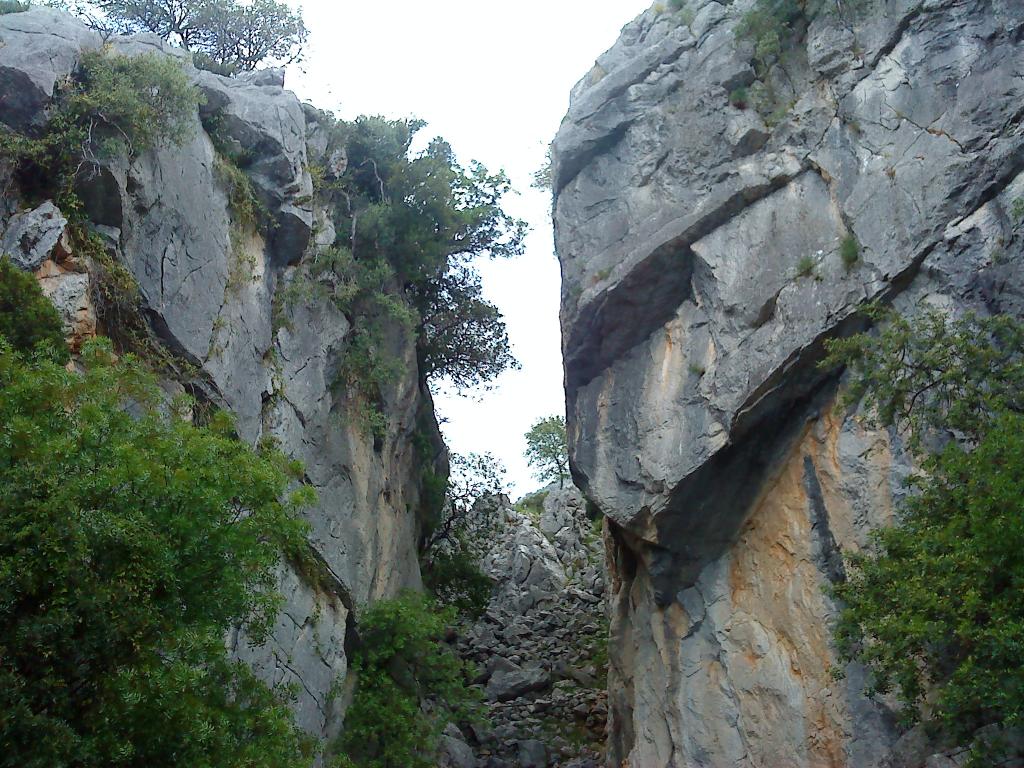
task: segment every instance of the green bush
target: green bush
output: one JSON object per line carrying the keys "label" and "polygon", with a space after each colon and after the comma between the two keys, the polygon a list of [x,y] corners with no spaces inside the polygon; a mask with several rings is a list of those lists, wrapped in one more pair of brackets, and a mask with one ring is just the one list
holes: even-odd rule
{"label": "green bush", "polygon": [[[493,583],[480,569],[479,562],[486,551],[498,522],[500,507],[498,499],[504,491],[504,468],[489,454],[451,454],[449,458],[450,472],[444,484],[436,486],[442,490],[441,503],[436,509],[436,516],[423,520],[422,552],[421,561],[425,582],[442,606],[455,608],[458,613],[475,618],[483,612],[491,595]],[[425,478],[440,478],[431,474]]]}
{"label": "green bush", "polygon": [[547,490],[542,490],[524,496],[518,500],[514,506],[515,510],[532,518],[538,521],[543,509],[543,505],[549,493]]}
{"label": "green bush", "polygon": [[245,666],[230,659],[223,641],[229,630],[242,625],[254,643],[266,638],[281,603],[275,574],[283,549],[303,543],[305,527],[296,517],[298,507],[310,502],[311,491],[287,492],[302,470],[275,453],[253,451],[233,438],[233,424],[222,416],[206,430],[161,413],[164,394],[130,355],[116,362],[106,339],[88,343],[82,351],[82,374],[47,359],[24,360],[0,339],[0,713],[1,765],[29,768],[202,765],[212,767],[307,768],[310,748],[293,723],[285,690],[265,687]]}
{"label": "green bush", "polygon": [[815,17],[824,12],[849,14],[862,12],[872,0],[845,0],[841,3],[834,3],[829,0],[758,0],[744,15],[735,29],[738,40],[751,42],[753,46],[753,60],[758,77],[764,79],[773,65],[779,62],[785,52],[792,49],[803,40],[808,26]]}
{"label": "green bush", "polygon": [[96,131],[101,136],[102,148],[111,153],[123,146],[133,155],[162,144],[180,144],[188,138],[192,130],[199,101],[199,93],[191,84],[180,64],[171,57],[155,54],[147,54],[131,57],[100,51],[87,53],[82,57],[79,81],[67,96],[66,108],[73,117],[75,124],[89,129],[94,142]]}
{"label": "green bush", "polygon": [[359,621],[360,644],[352,662],[357,681],[353,703],[347,711],[344,731],[337,745],[343,757],[339,764],[367,768],[433,768],[437,763],[439,738],[447,723],[477,719],[480,694],[466,684],[470,670],[444,641],[446,630],[454,620],[454,610],[440,609],[428,598],[418,593],[405,593],[392,600],[381,601],[366,609]]}
{"label": "green bush", "polygon": [[69,353],[65,341],[61,319],[54,305],[42,292],[34,276],[16,267],[5,255],[0,260],[0,339],[4,339],[16,352],[29,353],[40,351],[59,362],[66,362]]}
{"label": "green bush", "polygon": [[0,15],[20,13],[28,10],[30,6],[29,2],[18,0],[0,0]]}
{"label": "green bush", "polygon": [[8,133],[0,135],[0,155],[14,160],[17,167],[15,175],[28,197],[55,198],[65,215],[79,217],[81,204],[74,191],[75,179],[84,166],[94,165],[118,153],[138,154],[163,142],[181,143],[187,139],[200,97],[177,62],[165,56],[145,55],[130,57],[100,51],[85,53],[75,77],[58,91],[50,118],[40,134],[31,136]]}
{"label": "green bush", "polygon": [[494,588],[494,583],[479,567],[473,548],[463,541],[457,541],[455,546],[450,550],[438,552],[424,564],[423,573],[424,584],[442,605],[454,607],[458,614],[475,619],[482,615],[487,606]]}
{"label": "green bush", "polygon": [[850,234],[845,237],[842,242],[840,248],[840,254],[843,264],[847,271],[851,270],[857,263],[860,259],[860,244],[854,235]]}
{"label": "green bush", "polygon": [[746,109],[749,103],[749,95],[747,89],[744,87],[738,87],[731,92],[729,96],[729,101],[731,105],[739,109]]}
{"label": "green bush", "polygon": [[808,255],[803,255],[797,263],[796,274],[799,277],[808,277],[813,275],[816,264],[814,258]]}
{"label": "green bush", "polygon": [[1024,427],[1024,322],[1006,317],[948,319],[937,311],[929,311],[913,322],[885,310],[873,309],[870,314],[886,323],[880,333],[833,342],[828,363],[850,364],[851,384],[843,402],[863,401],[877,424],[911,430],[910,447],[922,465],[895,525],[875,532],[871,549],[848,558],[848,579],[831,590],[842,608],[835,636],[841,659],[865,663],[871,674],[871,693],[894,693],[903,704],[906,723],[925,722],[945,743],[971,748],[970,766],[994,765],[1003,749],[999,734],[1024,726],[1024,670],[1020,662],[1024,639]]}

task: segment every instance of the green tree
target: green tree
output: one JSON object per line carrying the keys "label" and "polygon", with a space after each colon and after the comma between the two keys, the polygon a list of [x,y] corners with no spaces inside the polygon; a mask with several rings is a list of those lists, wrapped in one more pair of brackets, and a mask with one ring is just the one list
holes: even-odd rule
{"label": "green tree", "polygon": [[357,684],[353,702],[346,714],[345,729],[338,745],[342,755],[340,765],[361,768],[432,768],[437,765],[439,737],[448,723],[476,719],[480,694],[468,686],[469,667],[459,659],[443,638],[455,617],[453,609],[440,609],[425,595],[407,592],[392,600],[381,601],[366,609],[359,621],[360,642],[353,661]]}
{"label": "green tree", "polygon": [[197,65],[229,74],[240,71],[250,71],[265,63],[292,63],[300,58],[309,34],[300,12],[277,0],[253,0],[247,3],[236,0],[71,0],[67,6],[94,26],[108,33],[129,34],[144,32],[153,33],[194,53]]}
{"label": "green tree", "polygon": [[425,123],[413,120],[390,121],[379,117],[360,117],[351,123],[326,119],[334,148],[343,149],[348,161],[341,175],[323,180],[319,194],[333,207],[339,235],[332,249],[315,260],[313,280],[353,321],[355,338],[351,346],[354,364],[344,366],[352,375],[348,385],[360,389],[367,400],[378,400],[381,387],[402,373],[401,362],[393,359],[394,329],[397,324],[415,335],[422,377],[434,381],[446,381],[461,389],[488,383],[514,362],[501,312],[483,297],[480,280],[472,261],[482,257],[511,257],[522,253],[526,224],[509,216],[500,205],[511,187],[504,173],[492,174],[479,164],[461,167],[447,142],[435,138],[421,152],[412,152],[412,142]]}
{"label": "green tree", "polygon": [[0,339],[5,339],[11,348],[19,352],[30,353],[42,348],[59,362],[65,362],[68,357],[61,320],[57,311],[51,301],[43,295],[38,283],[34,276],[14,266],[7,256],[0,256]]}
{"label": "green tree", "polygon": [[461,613],[474,617],[481,615],[491,596],[493,582],[480,569],[479,562],[486,552],[497,523],[501,495],[505,492],[504,467],[491,454],[451,454],[450,459],[450,472],[445,491],[445,498],[437,519],[427,521],[427,531],[423,543],[422,570],[425,584],[443,605],[452,606]]}
{"label": "green tree", "polygon": [[461,391],[492,382],[505,370],[518,368],[519,364],[512,354],[504,321],[499,309],[483,297],[480,274],[469,265],[462,264],[453,267],[418,293],[417,307],[422,317],[419,346],[422,372],[428,379],[445,381]]}
{"label": "green tree", "polygon": [[913,323],[888,311],[872,311],[885,324],[881,332],[832,343],[830,362],[850,365],[852,384],[846,402],[863,399],[878,423],[912,429],[911,445],[923,470],[910,481],[914,492],[902,508],[897,524],[874,533],[872,549],[849,558],[848,580],[833,587],[842,609],[835,636],[842,659],[863,662],[872,673],[872,692],[894,692],[902,702],[907,723],[923,721],[950,745],[972,747],[972,766],[990,765],[1002,748],[999,733],[984,726],[1021,727],[1024,719],[1024,526],[1024,324],[1007,317],[949,319],[931,310]]}
{"label": "green tree", "polygon": [[288,492],[302,470],[269,448],[256,452],[234,439],[230,419],[217,416],[210,428],[197,428],[175,415],[186,404],[175,403],[167,414],[160,388],[130,355],[117,363],[105,339],[88,343],[81,354],[82,374],[41,356],[26,360],[0,339],[0,765],[21,768],[202,765],[276,768],[309,766],[309,746],[293,725],[284,690],[269,688],[227,655],[224,638],[232,628],[243,627],[253,642],[264,640],[280,605],[275,576],[283,551],[305,546],[304,527],[296,517],[297,508],[311,500],[309,488]]}
{"label": "green tree", "polygon": [[566,428],[565,419],[560,416],[552,416],[538,420],[525,435],[527,446],[525,455],[530,466],[534,468],[536,476],[542,483],[558,482],[560,488],[564,487],[565,481],[569,479]]}

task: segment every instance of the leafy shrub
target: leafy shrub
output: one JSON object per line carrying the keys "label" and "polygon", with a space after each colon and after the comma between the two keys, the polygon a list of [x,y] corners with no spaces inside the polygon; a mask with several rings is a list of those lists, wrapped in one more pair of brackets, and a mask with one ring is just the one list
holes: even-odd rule
{"label": "leafy shrub", "polygon": [[45,198],[55,197],[64,213],[73,217],[78,214],[81,204],[74,192],[74,183],[79,173],[89,173],[89,167],[121,151],[137,154],[164,142],[179,143],[187,139],[199,99],[199,92],[192,87],[180,65],[168,57],[153,55],[130,57],[100,51],[85,54],[75,78],[64,86],[56,97],[56,106],[41,134],[37,136],[7,134],[0,138],[0,153],[16,161],[16,176],[26,192]]}
{"label": "leafy shrub", "polygon": [[822,12],[858,13],[864,10],[872,0],[845,0],[841,3],[834,3],[829,0],[759,0],[744,14],[736,28],[737,39],[752,42],[755,69],[760,78],[764,79],[772,66],[779,62],[785,51],[789,50],[802,40],[811,21]]}
{"label": "leafy shrub", "polygon": [[855,236],[851,234],[845,237],[842,242],[840,248],[840,254],[843,264],[847,271],[851,270],[857,263],[860,258],[860,245]]}
{"label": "leafy shrub", "polygon": [[442,605],[454,607],[459,613],[475,617],[482,613],[490,597],[493,585],[477,564],[485,553],[498,521],[496,517],[501,508],[499,500],[504,491],[504,468],[490,454],[451,454],[450,459],[450,474],[443,488],[443,503],[437,510],[437,519],[425,519],[422,552],[422,569],[426,583]]}
{"label": "leafy shrub", "polygon": [[[82,58],[80,80],[68,95],[66,105],[75,122],[87,131],[88,137],[99,133],[103,138],[99,141],[126,145],[130,156],[163,143],[180,144],[190,135],[199,99],[198,92],[191,84],[179,63],[170,57],[152,54],[130,57],[101,51],[86,53]],[[119,147],[115,146],[108,151],[113,152]]]}
{"label": "leafy shrub", "polygon": [[460,615],[476,618],[482,615],[487,606],[494,588],[494,582],[481,570],[473,549],[462,537],[457,537],[453,547],[436,553],[423,569],[424,584],[442,605],[453,607]]}
{"label": "leafy shrub", "polygon": [[881,424],[892,425],[910,433],[910,447],[919,453],[925,444],[924,438],[939,431],[954,431],[976,442],[988,428],[993,418],[1001,412],[1024,412],[1024,324],[1007,316],[980,317],[970,314],[952,321],[936,310],[925,310],[913,323],[885,307],[871,306],[864,313],[883,326],[876,336],[859,335],[829,343],[830,354],[824,365],[854,365],[854,374],[845,391],[843,403],[849,406],[863,400]]}
{"label": "leafy shrub", "polygon": [[543,509],[543,505],[549,493],[547,490],[542,490],[524,496],[517,501],[515,505],[515,509],[522,514],[525,514],[538,521]]}
{"label": "leafy shrub", "polygon": [[341,764],[365,768],[432,768],[436,765],[439,739],[444,727],[451,722],[477,719],[479,693],[467,685],[469,669],[444,642],[445,631],[454,619],[454,610],[439,608],[424,595],[409,592],[391,600],[381,601],[366,609],[359,622],[360,643],[352,661],[357,683],[353,702],[346,715],[345,729],[337,746],[344,757]]}
{"label": "leafy shrub", "polygon": [[1022,223],[1024,223],[1024,198],[1015,198],[1012,202],[1010,212],[1011,217],[1015,226],[1018,226]]}
{"label": "leafy shrub", "polygon": [[797,263],[796,274],[799,277],[807,277],[813,275],[816,264],[814,258],[809,255],[803,255]]}
{"label": "leafy shrub", "polygon": [[130,355],[116,362],[106,339],[87,343],[83,349],[81,375],[45,358],[25,361],[0,339],[0,712],[0,733],[5,765],[96,768],[116,765],[309,766],[308,746],[293,724],[284,689],[270,689],[228,656],[223,639],[230,628],[242,625],[255,643],[265,638],[280,606],[275,573],[283,549],[303,542],[305,527],[296,519],[297,508],[311,500],[308,488],[289,495],[288,487],[302,471],[274,452],[256,452],[234,439],[231,421],[220,416],[208,430],[160,413],[161,390]]}
{"label": "leafy shrub", "polygon": [[1024,671],[1020,663],[1024,630],[1024,441],[1024,324],[1008,317],[977,318],[970,315],[954,322],[931,310],[914,323],[878,308],[871,313],[887,324],[878,335],[862,335],[832,343],[829,362],[850,364],[853,383],[843,401],[864,400],[878,424],[912,429],[910,444],[923,469],[910,481],[914,492],[903,505],[898,523],[873,534],[873,549],[849,558],[848,579],[831,590],[842,606],[835,637],[842,660],[863,662],[871,672],[871,692],[896,694],[903,704],[906,723],[925,721],[946,742],[971,748],[970,766],[994,765],[1001,752],[1000,729],[1024,726]]}
{"label": "leafy shrub", "polygon": [[65,341],[61,319],[54,305],[42,292],[34,276],[16,267],[7,256],[0,258],[0,339],[5,339],[13,350],[24,353],[40,351],[59,362],[65,362],[68,358],[68,351]]}
{"label": "leafy shrub", "polygon": [[729,96],[729,103],[733,106],[739,109],[746,109],[749,103],[749,95],[747,89],[741,86],[734,89]]}

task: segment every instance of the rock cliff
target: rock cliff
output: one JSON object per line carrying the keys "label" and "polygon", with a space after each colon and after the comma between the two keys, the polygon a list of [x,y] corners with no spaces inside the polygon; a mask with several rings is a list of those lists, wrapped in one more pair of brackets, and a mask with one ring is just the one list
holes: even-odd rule
{"label": "rock cliff", "polygon": [[856,411],[838,412],[834,406],[841,373],[819,370],[824,340],[864,328],[858,308],[879,299],[910,315],[924,303],[958,312],[1024,313],[1024,174],[1024,6],[1014,0],[878,0],[859,12],[848,3],[829,3],[759,84],[752,45],[737,38],[737,25],[753,0],[687,0],[679,13],[659,4],[634,20],[573,91],[570,110],[553,145],[556,243],[563,273],[562,324],[571,461],[575,482],[607,517],[611,570],[610,764],[647,768],[761,767],[848,768],[924,764],[926,749],[899,730],[891,710],[862,696],[863,671],[850,667],[842,681],[832,679],[831,622],[837,610],[822,588],[842,575],[841,551],[864,547],[869,530],[890,520],[911,466],[899,434],[867,428]]}
{"label": "rock cliff", "polygon": [[[186,72],[205,98],[198,113],[190,116],[189,138],[180,146],[161,146],[133,157],[105,160],[78,177],[77,189],[89,230],[101,236],[101,254],[76,246],[68,232],[68,218],[50,201],[32,203],[9,168],[0,162],[0,243],[18,265],[35,272],[63,315],[73,347],[98,331],[115,336],[142,332],[158,348],[169,394],[188,391],[202,404],[225,408],[234,413],[241,438],[252,443],[271,438],[305,466],[306,479],[319,492],[319,504],[305,513],[312,529],[310,556],[301,567],[282,566],[280,579],[286,602],[269,644],[252,648],[243,636],[231,638],[233,651],[269,681],[295,684],[298,723],[317,737],[330,737],[338,730],[353,605],[420,585],[417,547],[423,466],[446,473],[446,453],[438,432],[430,396],[418,372],[414,340],[395,329],[393,354],[405,362],[405,373],[382,393],[383,428],[372,434],[360,424],[359,404],[334,383],[356,318],[348,318],[328,302],[287,301],[287,288],[315,250],[334,241],[330,211],[315,196],[309,167],[315,165],[337,175],[344,171],[344,152],[329,142],[324,116],[283,89],[283,72],[266,71],[231,79],[195,70],[185,61]],[[184,54],[149,36],[107,40],[70,17],[42,7],[0,17],[0,131],[29,130],[45,122],[55,91],[74,72],[84,53],[106,45],[126,55],[154,52],[182,58]],[[265,220],[259,228],[242,223],[216,144],[245,150],[245,171]],[[103,311],[103,273],[111,264],[125,267],[141,301],[131,329],[124,327],[125,316]]]}

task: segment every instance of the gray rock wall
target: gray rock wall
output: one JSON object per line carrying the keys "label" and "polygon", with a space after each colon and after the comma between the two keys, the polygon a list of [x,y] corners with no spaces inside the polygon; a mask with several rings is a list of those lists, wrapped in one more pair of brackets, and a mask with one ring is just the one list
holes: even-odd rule
{"label": "gray rock wall", "polygon": [[[554,143],[556,242],[563,273],[562,322],[572,470],[577,483],[611,521],[610,764],[649,768],[855,767],[920,764],[887,707],[861,696],[862,671],[852,667],[842,683],[832,679],[831,621],[836,609],[822,591],[842,566],[838,550],[863,547],[869,530],[889,520],[910,466],[899,435],[869,430],[856,413],[835,413],[836,376],[817,369],[825,339],[861,329],[856,310],[872,299],[890,300],[907,314],[926,303],[950,310],[1022,314],[1024,239],[1013,203],[1024,197],[1024,6],[1012,0],[877,0],[865,15],[824,13],[771,76],[778,110],[739,109],[729,102],[733,89],[753,86],[752,49],[736,41],[736,23],[753,1],[687,0],[688,15],[652,9],[635,20],[573,91],[570,110]],[[859,245],[859,261],[845,265],[840,247],[850,237]]]}
{"label": "gray rock wall", "polygon": [[[138,284],[148,325],[181,365],[182,375],[167,384],[172,392],[186,385],[236,416],[240,435],[251,444],[268,437],[305,464],[306,479],[319,491],[319,505],[306,511],[317,573],[282,564],[281,583],[287,602],[268,645],[253,648],[242,635],[229,638],[233,650],[269,681],[295,684],[297,720],[312,734],[328,738],[338,731],[347,660],[345,647],[354,605],[420,585],[417,545],[422,457],[411,440],[417,431],[435,448],[436,471],[444,471],[445,457],[429,394],[418,377],[413,339],[395,333],[393,353],[406,362],[406,374],[384,394],[385,433],[375,441],[360,424],[358,405],[334,385],[354,321],[326,302],[284,301],[282,292],[333,228],[329,214],[313,202],[310,162],[337,168],[339,158],[326,156],[320,115],[281,87],[278,73],[229,80],[185,66],[204,96],[203,117],[217,113],[221,140],[244,147],[253,160],[245,169],[270,219],[266,237],[240,221],[230,205],[226,180],[218,173],[215,148],[196,114],[189,141],[103,164],[82,175],[78,188],[88,216],[112,258],[127,267]],[[100,37],[66,15],[42,8],[0,16],[0,122],[18,130],[42,124],[55,87],[73,72],[83,52],[100,47]],[[51,203],[29,210],[6,169],[0,166],[0,243],[26,268],[34,270],[61,310],[74,345],[97,332],[117,331],[116,319],[97,317],[95,267],[84,254],[71,253],[64,232],[67,221]],[[130,55],[151,52],[184,55],[148,36],[111,40],[114,49]]]}

